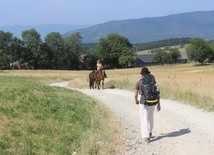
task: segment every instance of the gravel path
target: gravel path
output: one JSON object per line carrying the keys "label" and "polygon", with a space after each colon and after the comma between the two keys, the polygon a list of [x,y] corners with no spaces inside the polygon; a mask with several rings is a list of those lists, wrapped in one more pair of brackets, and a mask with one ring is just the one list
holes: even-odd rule
{"label": "gravel path", "polygon": [[[201,110],[195,108],[191,106],[187,105],[171,100],[161,99],[161,103],[162,109],[160,112],[155,111],[155,124],[153,132],[153,135],[158,137],[148,144],[143,143],[141,139],[139,113],[139,107],[135,104],[134,99],[134,93],[130,91],[115,89],[96,90],[84,89],[75,89],[81,92],[96,99],[109,107],[110,107],[124,127],[124,131],[126,139],[125,150],[125,155],[187,155],[191,154],[196,155],[214,155],[214,113],[207,113]],[[66,82],[61,83],[57,83],[51,85],[55,86],[68,87]]]}

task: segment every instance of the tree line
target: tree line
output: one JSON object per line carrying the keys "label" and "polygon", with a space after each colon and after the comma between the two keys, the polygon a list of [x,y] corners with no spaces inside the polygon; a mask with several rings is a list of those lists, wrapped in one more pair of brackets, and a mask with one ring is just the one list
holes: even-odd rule
{"label": "tree line", "polygon": [[81,52],[81,42],[82,38],[79,33],[73,34],[64,39],[58,32],[50,32],[45,38],[43,43],[41,36],[35,29],[30,29],[22,32],[22,39],[15,37],[9,32],[0,31],[0,59],[1,64],[0,65],[2,69],[9,69],[13,67],[18,64],[27,64],[28,67],[32,69],[78,69],[80,63],[77,63],[79,56]]}
{"label": "tree line", "polygon": [[[103,62],[105,68],[126,68],[135,61],[135,51],[133,46],[134,45],[130,43],[129,39],[116,33],[110,33],[105,37],[101,38],[97,44],[82,44],[82,36],[78,32],[71,35],[67,37],[63,37],[62,35],[57,32],[52,32],[47,35],[43,41],[40,34],[34,29],[30,29],[22,32],[22,38],[13,37],[13,34],[9,32],[0,31],[0,69],[10,69],[14,68],[18,65],[20,68],[35,69],[49,69],[70,70],[74,70],[85,69],[92,70],[96,69],[96,60],[99,59]],[[187,48],[188,60],[198,62],[202,65],[208,61],[213,61],[214,57],[213,47],[207,42],[202,39],[198,38],[194,38],[189,41],[190,44]],[[180,55],[179,50],[175,48],[169,49],[167,53],[165,50],[159,49],[153,50],[154,54],[154,62],[157,62],[163,64],[167,62],[172,63],[178,63]],[[183,44],[189,38],[185,38],[183,43],[181,40],[176,40]]]}
{"label": "tree line", "polygon": [[[211,63],[214,62],[214,45],[212,41],[208,41],[208,42],[203,39],[199,38],[194,38],[189,41],[189,45],[186,49],[188,60],[191,62],[200,63],[198,64],[203,65],[207,63]],[[181,56],[178,48],[167,48],[167,50],[165,49],[157,49],[152,52],[154,52],[154,56],[153,61],[159,63],[160,63],[163,65],[165,63],[171,63],[169,64],[175,63],[179,63],[180,59]]]}
{"label": "tree line", "polygon": [[52,32],[47,35],[42,42],[41,35],[34,29],[30,29],[22,32],[22,38],[13,37],[13,34],[9,32],[0,31],[0,69],[10,69],[16,67],[17,65],[26,67],[29,69],[54,69],[67,70],[90,69],[95,69],[97,59],[101,59],[107,68],[114,68],[125,67],[129,65],[134,59],[134,52],[132,49],[132,45],[128,39],[118,34],[113,33],[109,34],[105,37],[100,39],[100,42],[93,48],[87,47],[82,44],[82,36],[78,32],[71,35],[67,37],[62,37],[62,35],[57,32]]}

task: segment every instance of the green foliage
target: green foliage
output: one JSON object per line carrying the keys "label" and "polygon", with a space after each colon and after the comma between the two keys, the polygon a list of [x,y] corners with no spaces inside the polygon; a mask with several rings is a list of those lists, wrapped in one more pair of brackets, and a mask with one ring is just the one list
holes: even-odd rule
{"label": "green foliage", "polygon": [[212,53],[209,58],[209,62],[214,62],[214,40],[209,41],[208,43],[212,49]]}
{"label": "green foliage", "polygon": [[75,33],[65,38],[65,42],[67,50],[66,53],[67,53],[66,58],[66,60],[68,63],[67,69],[79,69],[80,64],[79,59],[80,55],[82,51],[82,39],[83,39],[81,35],[79,34],[81,33]]}
{"label": "green foliage", "polygon": [[190,61],[193,61],[198,62],[202,65],[210,58],[211,58],[213,54],[213,50],[209,44],[205,41],[203,39],[197,38],[195,38],[191,40],[191,44],[187,47],[187,54]]}
{"label": "green foliage", "polygon": [[84,43],[82,44],[83,52],[86,54],[95,52],[98,45],[98,43]]}
{"label": "green foliage", "polygon": [[166,52],[162,50],[157,50],[157,52],[156,50],[153,58],[153,62],[157,62],[162,64],[162,67],[164,63],[169,62],[170,58],[169,53]]}
{"label": "green foliage", "polygon": [[[79,32],[63,38],[62,35],[57,32],[52,32],[45,37],[45,42],[43,43],[41,39],[40,34],[34,29],[30,29],[22,32],[22,38],[21,40],[13,36],[11,33],[7,32],[0,31],[0,49],[3,54],[1,54],[2,61],[0,65],[1,69],[9,69],[9,64],[11,63],[16,64],[27,65],[28,68],[41,69],[69,69],[73,70],[84,69],[95,69],[95,61],[99,58],[103,63],[106,68],[115,68],[128,67],[133,61],[133,49],[132,45],[129,40],[129,39],[116,33],[110,33],[105,37],[101,38],[99,44],[82,44],[83,39]],[[147,43],[137,44],[133,45],[135,50],[142,50],[161,47],[168,47],[169,51],[169,56],[165,52],[162,56],[158,53],[154,61],[162,64],[166,62],[175,63],[179,62],[180,55],[177,49],[170,49],[169,45],[170,46],[174,45],[178,45],[182,46],[190,42],[190,38],[173,38],[164,40]],[[188,56],[190,60],[198,62],[202,64],[214,61],[214,50],[209,50],[213,48],[212,41],[204,46],[196,41],[194,46],[191,40],[191,44],[188,48]]]}
{"label": "green foliage", "polygon": [[38,68],[39,58],[38,56],[42,54],[41,49],[42,42],[40,34],[34,29],[28,29],[30,30],[26,30],[22,32],[22,37],[23,47],[25,48],[24,53],[24,60],[25,62],[29,62],[29,65],[34,67],[36,69]]}
{"label": "green foliage", "polygon": [[123,67],[127,67],[132,63],[134,62],[134,52],[127,48],[124,48],[119,58],[119,64]]}
{"label": "green foliage", "polygon": [[13,35],[9,32],[0,31],[0,69],[9,69],[9,61],[10,47],[12,43],[13,37]]}
{"label": "green foliage", "polygon": [[11,62],[15,62],[22,58],[23,49],[22,44],[22,40],[18,39],[19,38],[14,37],[11,44],[10,49],[10,54]]}
{"label": "green foliage", "polygon": [[3,50],[0,49],[0,69],[8,69],[9,67],[9,61],[6,55],[3,51]]}
{"label": "green foliage", "polygon": [[24,46],[28,46],[26,47],[32,46],[36,46],[42,43],[41,36],[35,29],[28,29],[30,30],[26,30],[22,32],[22,40],[24,44]]}
{"label": "green foliage", "polygon": [[96,70],[96,62],[98,58],[95,54],[88,54],[88,55],[84,57],[84,61],[83,68],[85,69],[92,70]]}
{"label": "green foliage", "polygon": [[62,68],[63,64],[63,59],[65,55],[64,54],[64,41],[61,35],[57,32],[52,32],[48,34],[45,38],[45,43],[47,46],[49,50],[47,57],[47,59],[49,62],[49,64],[52,64],[51,68],[58,69]]}
{"label": "green foliage", "polygon": [[178,48],[172,48],[170,49],[169,50],[169,54],[170,62],[174,63],[178,63],[181,56],[179,51]]}
{"label": "green foliage", "polygon": [[9,51],[9,48],[12,41],[13,37],[12,33],[8,32],[0,31],[0,49],[1,49],[6,53],[10,52]]}
{"label": "green foliage", "polygon": [[101,58],[106,66],[110,68],[120,67],[119,60],[119,58],[124,50],[131,50],[132,46],[128,39],[118,34],[114,33],[109,33],[106,38],[101,38],[100,41],[98,48],[98,53],[100,53],[101,57]]}

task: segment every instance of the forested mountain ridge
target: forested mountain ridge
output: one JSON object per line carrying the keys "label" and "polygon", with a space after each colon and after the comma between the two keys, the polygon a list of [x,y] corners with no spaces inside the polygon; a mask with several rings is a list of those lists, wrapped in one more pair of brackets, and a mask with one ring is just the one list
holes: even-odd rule
{"label": "forested mountain ridge", "polygon": [[199,11],[195,12],[176,14],[170,15],[162,17],[156,17],[136,19],[121,20],[115,21],[111,21],[86,28],[72,31],[64,34],[63,36],[67,36],[72,33],[79,32],[83,38],[83,43],[97,43],[101,37],[105,37],[109,33],[117,33],[128,38],[131,43],[142,43],[160,40],[171,38],[175,38],[190,37],[190,38],[197,37],[205,39],[214,39],[214,11]]}

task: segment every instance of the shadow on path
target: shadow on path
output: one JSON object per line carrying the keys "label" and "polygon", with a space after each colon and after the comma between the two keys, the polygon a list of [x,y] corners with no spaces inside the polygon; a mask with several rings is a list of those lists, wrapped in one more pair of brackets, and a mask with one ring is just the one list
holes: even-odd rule
{"label": "shadow on path", "polygon": [[187,134],[191,132],[191,129],[190,131],[188,127],[187,129],[181,129],[177,131],[172,132],[164,134],[161,135],[163,136],[158,136],[157,138],[151,139],[151,141],[149,142],[153,142],[161,139],[167,137],[176,137],[181,136]]}

